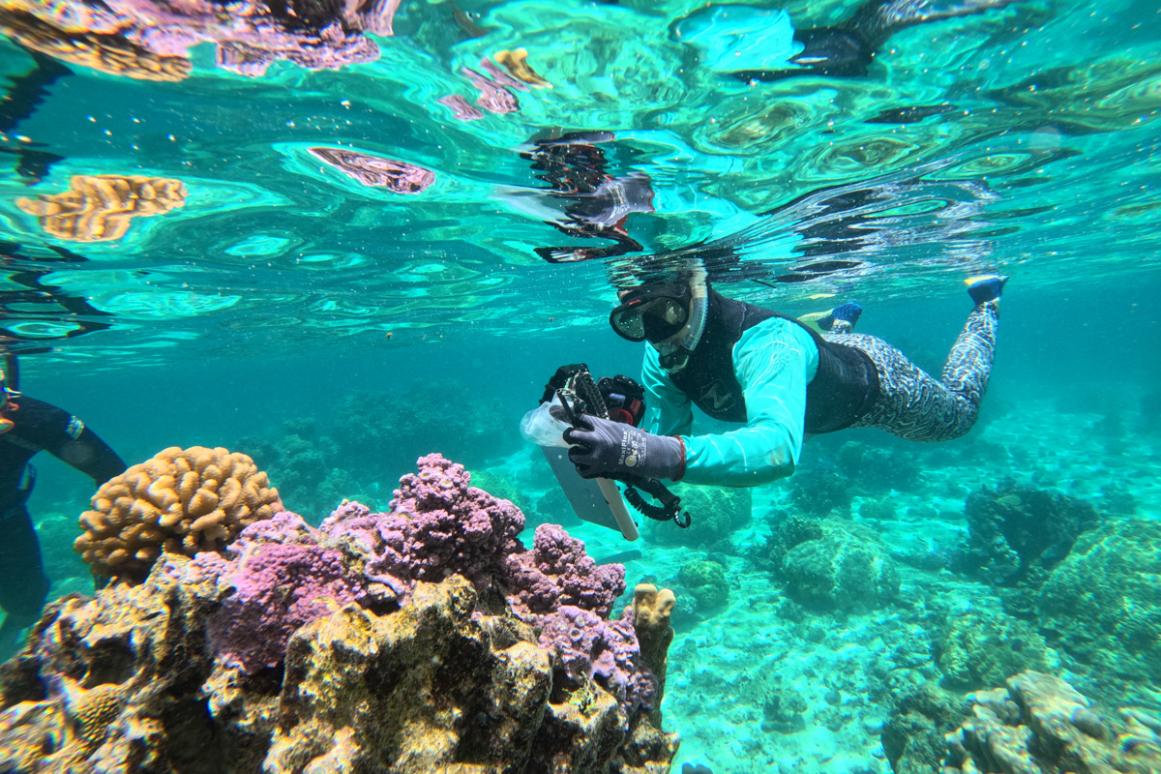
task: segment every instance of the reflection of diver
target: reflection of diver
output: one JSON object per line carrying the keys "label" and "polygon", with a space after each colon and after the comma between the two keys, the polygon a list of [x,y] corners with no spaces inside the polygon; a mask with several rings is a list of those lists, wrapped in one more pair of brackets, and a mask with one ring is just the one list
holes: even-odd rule
{"label": "reflection of diver", "polygon": [[640,171],[616,178],[606,171],[608,160],[599,145],[615,139],[610,132],[568,133],[557,139],[538,139],[522,156],[530,161],[537,178],[549,184],[551,189],[540,193],[564,203],[562,211],[547,222],[569,236],[585,239],[609,239],[615,244],[599,247],[537,247],[534,252],[551,263],[576,262],[625,254],[643,249],[641,244],[629,236],[626,227],[627,216],[635,212],[653,212],[653,192],[649,177]]}
{"label": "reflection of diver", "polygon": [[794,30],[788,15],[781,11],[736,5],[715,5],[699,10],[675,24],[674,33],[678,38],[703,50],[703,64],[718,72],[726,72],[743,81],[772,81],[808,74],[835,76],[859,76],[865,74],[880,48],[892,35],[906,28],[929,22],[974,14],[1008,5],[1017,0],[950,0],[948,4],[938,6],[928,0],[868,0],[846,19],[833,26]]}
{"label": "reflection of diver", "polygon": [[6,359],[6,370],[0,370],[0,531],[5,537],[0,543],[0,606],[7,614],[0,631],[0,655],[16,645],[19,632],[38,617],[49,588],[49,582],[45,575],[36,534],[26,504],[35,482],[35,471],[28,461],[39,452],[47,451],[94,480],[98,486],[124,470],[126,466],[119,456],[79,418],[49,403],[22,395],[18,390],[18,363],[10,354]]}
{"label": "reflection of diver", "polygon": [[[0,134],[9,135],[24,121],[31,117],[47,94],[47,89],[62,77],[72,74],[69,69],[52,58],[36,52],[30,52],[36,67],[21,76],[10,78],[10,85],[0,103]],[[9,147],[0,147],[0,152],[17,156],[16,172],[30,183],[37,182],[48,174],[52,164],[62,160],[61,156],[38,149],[29,143],[17,143]]]}
{"label": "reflection of diver", "polygon": [[0,275],[9,287],[0,291],[0,337],[4,340],[16,340],[21,338],[17,325],[26,321],[68,322],[70,328],[58,337],[65,338],[110,328],[110,324],[93,319],[110,316],[91,305],[83,296],[72,295],[58,287],[43,282],[44,278],[60,268],[59,263],[82,264],[88,260],[80,255],[61,247],[47,246],[48,253],[33,255],[17,243],[0,241]]}

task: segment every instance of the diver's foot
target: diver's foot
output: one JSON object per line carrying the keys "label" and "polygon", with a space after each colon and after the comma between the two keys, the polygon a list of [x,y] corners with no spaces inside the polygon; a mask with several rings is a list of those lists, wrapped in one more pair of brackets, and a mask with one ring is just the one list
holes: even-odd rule
{"label": "diver's foot", "polygon": [[1004,286],[1008,279],[1007,276],[996,274],[971,276],[965,280],[969,294],[976,306],[999,300]]}
{"label": "diver's foot", "polygon": [[819,326],[824,330],[836,333],[842,333],[851,331],[857,322],[863,311],[861,305],[854,302],[846,302],[831,310],[828,314],[818,320]]}

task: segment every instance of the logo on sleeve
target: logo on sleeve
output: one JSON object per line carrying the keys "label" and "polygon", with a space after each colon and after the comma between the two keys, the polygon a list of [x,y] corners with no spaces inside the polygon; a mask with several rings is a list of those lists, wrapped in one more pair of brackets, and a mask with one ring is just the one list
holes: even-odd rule
{"label": "logo on sleeve", "polygon": [[66,432],[72,439],[77,440],[84,431],[85,425],[83,421],[77,417],[73,416],[70,419],[66,428]]}

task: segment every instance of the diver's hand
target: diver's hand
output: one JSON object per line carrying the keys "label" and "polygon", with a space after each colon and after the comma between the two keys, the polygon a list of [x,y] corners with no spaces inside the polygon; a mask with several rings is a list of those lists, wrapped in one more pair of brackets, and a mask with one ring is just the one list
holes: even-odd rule
{"label": "diver's hand", "polygon": [[583,414],[579,426],[570,428],[564,432],[564,439],[570,444],[569,457],[583,478],[610,477],[633,475],[649,479],[678,479],[684,473],[685,455],[684,445],[680,438],[651,434],[627,424]]}

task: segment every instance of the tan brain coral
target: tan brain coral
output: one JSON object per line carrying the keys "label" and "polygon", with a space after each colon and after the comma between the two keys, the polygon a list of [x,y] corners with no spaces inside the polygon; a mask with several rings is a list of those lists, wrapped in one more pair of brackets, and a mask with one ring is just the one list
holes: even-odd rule
{"label": "tan brain coral", "polygon": [[193,556],[196,552],[221,548],[250,523],[273,516],[282,507],[279,495],[249,456],[222,448],[192,447],[184,450],[173,446],[105,483],[92,498],[93,509],[81,515],[80,522],[84,532],[73,545],[98,576],[115,576],[134,581],[142,581],[162,551]]}
{"label": "tan brain coral", "polygon": [[139,176],[95,175],[76,175],[71,180],[69,190],[59,194],[17,199],[16,204],[25,213],[35,216],[45,231],[60,238],[84,242],[107,241],[121,238],[126,234],[133,218],[163,214],[184,205],[186,196],[185,184],[176,179]]}

